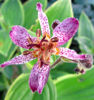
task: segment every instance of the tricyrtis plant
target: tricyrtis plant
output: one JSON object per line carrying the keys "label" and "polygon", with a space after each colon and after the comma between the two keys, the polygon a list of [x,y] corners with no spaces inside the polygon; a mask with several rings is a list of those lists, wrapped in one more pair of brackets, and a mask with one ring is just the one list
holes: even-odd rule
{"label": "tricyrtis plant", "polygon": [[[42,4],[38,3],[37,2],[38,17],[41,27],[41,31],[39,28],[36,33],[36,37],[33,37],[29,35],[27,31],[24,27],[20,26],[17,25],[12,27],[12,31],[10,31],[10,37],[15,44],[23,48],[28,49],[25,51],[20,55],[14,58],[9,61],[5,62],[4,63],[0,65],[0,67],[4,67],[10,65],[17,64],[21,64],[25,63],[29,61],[37,58],[38,60],[38,61],[34,66],[31,72],[31,74],[29,80],[29,85],[31,89],[33,92],[38,91],[38,93],[41,93],[48,79],[50,69],[56,64],[60,61],[65,61],[78,63],[78,67],[75,69],[77,72],[84,73],[86,67],[87,68],[91,68],[92,64],[92,57],[91,55],[87,55],[83,54],[81,55],[77,54],[74,50],[71,50],[67,48],[59,47],[64,44],[68,41],[68,40],[74,36],[77,31],[79,24],[78,20],[75,18],[68,18],[63,21],[64,22],[59,22],[58,20],[54,21],[52,25],[53,31],[53,35],[54,36],[50,37],[50,31],[49,27],[48,20],[42,9]],[[59,60],[58,60],[52,65],[50,65],[50,59],[51,55],[58,55],[60,56]],[[41,32],[42,30],[42,39],[40,39]]]}

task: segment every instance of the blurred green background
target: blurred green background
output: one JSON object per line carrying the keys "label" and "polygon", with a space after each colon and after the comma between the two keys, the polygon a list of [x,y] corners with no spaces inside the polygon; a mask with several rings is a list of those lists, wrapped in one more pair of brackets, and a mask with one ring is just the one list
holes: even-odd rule
{"label": "blurred green background", "polygon": [[[64,45],[62,46],[67,47],[75,50],[80,54],[84,53],[87,54],[92,54],[94,57],[94,5],[94,0],[0,0],[0,64],[10,59],[15,56],[19,55],[24,50],[13,44],[9,36],[9,30],[10,32],[12,26],[15,25],[19,25],[23,26],[28,29],[28,32],[33,36],[35,36],[36,29],[40,28],[39,22],[38,22],[37,18],[36,3],[40,1],[43,5],[43,9],[46,14],[47,15],[51,31],[51,36],[52,34],[52,30],[51,25],[53,21],[57,19],[61,21],[68,17],[75,17],[79,19],[79,23],[80,23],[78,31],[74,38]],[[5,68],[4,69],[0,68],[0,100],[94,100],[94,69],[94,65],[93,64],[92,69],[87,71],[85,75],[77,75],[74,71],[74,69],[77,65],[73,63],[61,63],[51,70],[49,79],[41,95],[37,93],[32,93],[32,92],[29,88],[28,80],[29,78],[30,72],[33,66],[36,62],[36,60],[35,60],[23,65],[17,65],[9,66]],[[52,56],[51,59],[51,64],[59,57]]]}

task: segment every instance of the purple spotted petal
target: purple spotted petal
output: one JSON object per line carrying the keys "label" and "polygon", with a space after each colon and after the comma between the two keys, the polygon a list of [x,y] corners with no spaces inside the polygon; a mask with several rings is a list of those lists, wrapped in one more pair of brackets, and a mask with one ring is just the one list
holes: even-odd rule
{"label": "purple spotted petal", "polygon": [[0,67],[5,67],[9,65],[20,64],[22,64],[32,60],[35,59],[31,54],[27,54],[29,55],[20,55],[13,58],[9,61],[5,62],[4,63],[0,65]]}
{"label": "purple spotted petal", "polygon": [[74,50],[71,50],[67,48],[62,48],[64,47],[60,48],[60,52],[59,55],[68,59],[75,60],[84,60],[85,59],[85,55],[84,54],[82,55],[77,54]]}
{"label": "purple spotted petal", "polygon": [[44,65],[40,68],[38,65],[38,63],[36,63],[33,68],[31,72],[30,78],[29,79],[29,83],[30,87],[33,92],[37,91],[39,91],[37,92],[41,94],[42,91],[48,79],[50,69],[49,65],[42,64]]}
{"label": "purple spotted petal", "polygon": [[38,16],[38,18],[40,22],[42,33],[43,34],[48,33],[50,36],[50,31],[47,17],[43,11],[42,8],[42,4],[41,3],[37,3]]}
{"label": "purple spotted petal", "polygon": [[79,24],[78,20],[75,18],[68,18],[66,19],[58,25],[56,27],[53,31],[53,37],[58,37],[59,39],[58,46],[63,45],[65,43],[74,36],[77,31]]}
{"label": "purple spotted petal", "polygon": [[10,31],[10,36],[13,42],[17,45],[23,48],[29,49],[30,48],[26,45],[29,45],[28,39],[29,37],[32,41],[33,42],[37,41],[36,40],[36,38],[35,37],[31,37],[25,28],[21,26],[15,25],[17,26],[13,26],[12,29],[12,31]]}

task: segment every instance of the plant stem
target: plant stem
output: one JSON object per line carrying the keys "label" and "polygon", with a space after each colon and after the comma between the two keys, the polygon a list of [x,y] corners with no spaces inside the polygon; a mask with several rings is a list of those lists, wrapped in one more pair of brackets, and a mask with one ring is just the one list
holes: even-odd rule
{"label": "plant stem", "polygon": [[55,66],[56,65],[61,62],[61,57],[59,57],[50,67],[50,68],[54,68]]}

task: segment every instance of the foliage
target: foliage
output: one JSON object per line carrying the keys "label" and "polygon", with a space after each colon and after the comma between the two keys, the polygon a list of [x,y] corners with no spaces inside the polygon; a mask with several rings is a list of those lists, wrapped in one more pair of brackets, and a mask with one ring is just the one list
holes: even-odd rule
{"label": "foliage", "polygon": [[80,45],[80,47],[83,52],[84,54],[84,52],[87,53],[94,54],[94,45],[93,47],[94,39],[94,28],[92,24],[88,18],[85,14],[86,13],[82,13],[79,20],[80,26],[78,31],[78,35],[77,39]]}
{"label": "foliage", "polygon": [[76,100],[74,99],[79,100],[80,97],[80,100],[92,100],[94,99],[93,94],[94,88],[94,84],[93,86],[94,82],[92,80],[94,79],[93,75],[94,71],[94,67],[93,69],[88,71],[87,74],[83,75],[68,75],[58,78],[59,79],[55,81],[56,86],[57,90],[57,96],[58,98],[56,99],[60,100],[64,99],[62,100]]}

